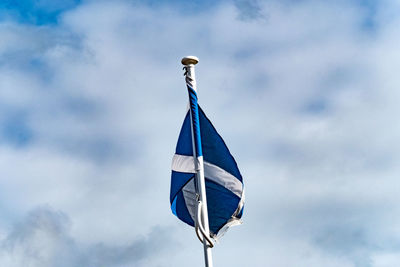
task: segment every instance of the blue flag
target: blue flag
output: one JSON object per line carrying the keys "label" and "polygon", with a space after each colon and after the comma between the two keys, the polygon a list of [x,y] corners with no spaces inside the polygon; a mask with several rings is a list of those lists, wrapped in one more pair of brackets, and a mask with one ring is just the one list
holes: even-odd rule
{"label": "blue flag", "polygon": [[[231,226],[239,223],[242,216],[244,201],[243,180],[237,165],[233,157],[230,153],[225,143],[203,111],[199,106],[198,108],[198,122],[200,130],[200,136],[196,137],[201,139],[201,147],[195,149],[201,151],[204,159],[204,169],[209,225],[211,236],[215,239],[221,235]],[[181,129],[174,157],[172,163],[172,172],[170,198],[172,212],[182,221],[192,226],[195,226],[196,211],[197,207],[196,190],[197,186],[195,176],[196,171],[195,166],[193,149],[190,110],[188,110]]]}

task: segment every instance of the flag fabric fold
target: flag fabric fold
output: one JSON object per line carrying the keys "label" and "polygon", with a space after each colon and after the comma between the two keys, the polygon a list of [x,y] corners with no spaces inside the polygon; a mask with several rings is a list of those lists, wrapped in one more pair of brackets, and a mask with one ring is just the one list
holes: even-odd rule
{"label": "flag fabric fold", "polygon": [[[203,111],[199,106],[198,109],[198,120],[200,131],[200,135],[193,138],[201,138],[201,148],[195,148],[201,151],[204,159],[204,171],[206,191],[209,224],[211,236],[216,239],[220,236],[231,226],[239,223],[243,212],[244,200],[244,189],[242,177],[234,158],[230,153],[225,143]],[[181,220],[194,227],[195,223],[197,204],[196,193],[197,191],[195,161],[193,150],[191,115],[190,109],[188,110],[181,129],[172,163],[172,170],[170,200],[172,212]]]}

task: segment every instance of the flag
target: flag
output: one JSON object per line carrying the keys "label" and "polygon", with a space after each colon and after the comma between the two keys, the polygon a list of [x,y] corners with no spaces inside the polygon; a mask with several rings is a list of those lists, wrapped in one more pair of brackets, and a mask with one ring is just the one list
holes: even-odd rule
{"label": "flag", "polygon": [[[215,240],[219,237],[231,226],[241,223],[241,218],[243,213],[244,199],[244,189],[242,176],[234,159],[223,140],[214,127],[201,108],[198,105],[198,115],[200,132],[200,136],[195,138],[201,138],[201,148],[194,148],[201,151],[204,159],[204,170],[209,226],[210,234]],[[173,213],[182,221],[194,227],[196,219],[197,203],[196,194],[197,182],[195,178],[195,160],[192,139],[191,110],[188,110],[181,129],[172,163],[172,171],[170,197],[171,208]],[[196,109],[197,107],[197,96],[196,98]]]}

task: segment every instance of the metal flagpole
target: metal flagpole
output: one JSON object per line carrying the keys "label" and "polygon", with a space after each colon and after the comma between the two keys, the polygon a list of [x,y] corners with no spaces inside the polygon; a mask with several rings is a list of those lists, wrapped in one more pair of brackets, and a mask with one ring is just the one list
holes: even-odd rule
{"label": "metal flagpole", "polygon": [[195,160],[196,176],[196,180],[197,184],[196,189],[199,198],[198,205],[198,210],[196,220],[196,232],[199,237],[198,229],[201,232],[204,250],[205,264],[206,267],[213,267],[212,258],[212,253],[211,248],[214,246],[210,236],[207,205],[206,192],[204,173],[204,168],[201,141],[199,117],[197,99],[197,91],[194,67],[199,61],[197,57],[191,56],[186,56],[181,61],[184,66],[185,72],[186,83],[189,95],[192,137],[193,152]]}

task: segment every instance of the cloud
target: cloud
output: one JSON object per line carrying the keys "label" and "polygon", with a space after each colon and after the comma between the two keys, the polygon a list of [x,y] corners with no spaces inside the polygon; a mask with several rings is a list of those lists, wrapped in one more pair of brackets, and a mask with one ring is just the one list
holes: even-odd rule
{"label": "cloud", "polygon": [[[175,5],[150,5],[121,1],[115,2],[91,1],[57,15],[58,23],[40,26],[22,24],[11,19],[0,24],[0,171],[0,210],[5,215],[0,222],[0,236],[4,236],[2,260],[6,266],[19,266],[25,259],[46,266],[63,259],[72,266],[79,264],[117,266],[186,266],[188,261],[202,262],[202,249],[190,228],[179,222],[170,214],[168,199],[170,161],[186,106],[187,99],[179,60],[183,55],[196,54],[200,59],[197,69],[200,103],[235,155],[245,180],[247,199],[243,225],[230,231],[215,249],[215,265],[248,266],[264,266],[265,262],[275,266],[382,267],[395,265],[399,248],[398,184],[399,132],[395,117],[398,112],[398,27],[397,4],[390,0],[372,6],[361,1],[265,1],[222,2],[205,10],[186,12]],[[151,250],[165,250],[169,257],[151,255]],[[62,212],[47,208],[31,211],[40,205],[48,205]],[[373,29],[364,25],[373,22]]]}
{"label": "cloud", "polygon": [[128,244],[118,246],[100,243],[87,246],[75,241],[70,235],[70,221],[67,215],[59,211],[56,211],[48,207],[41,207],[30,211],[24,220],[16,224],[4,240],[1,241],[0,263],[5,266],[15,267],[20,266],[66,266],[70,267],[79,266],[143,266],[143,259],[159,256],[163,256],[166,251],[171,251],[167,245],[171,243],[171,238],[167,229],[159,227],[155,227],[147,236],[140,237]]}
{"label": "cloud", "polygon": [[245,20],[249,20],[263,18],[265,17],[262,12],[263,12],[261,6],[257,0],[250,0],[252,1],[246,0],[235,0],[235,5],[240,13],[239,18]]}

